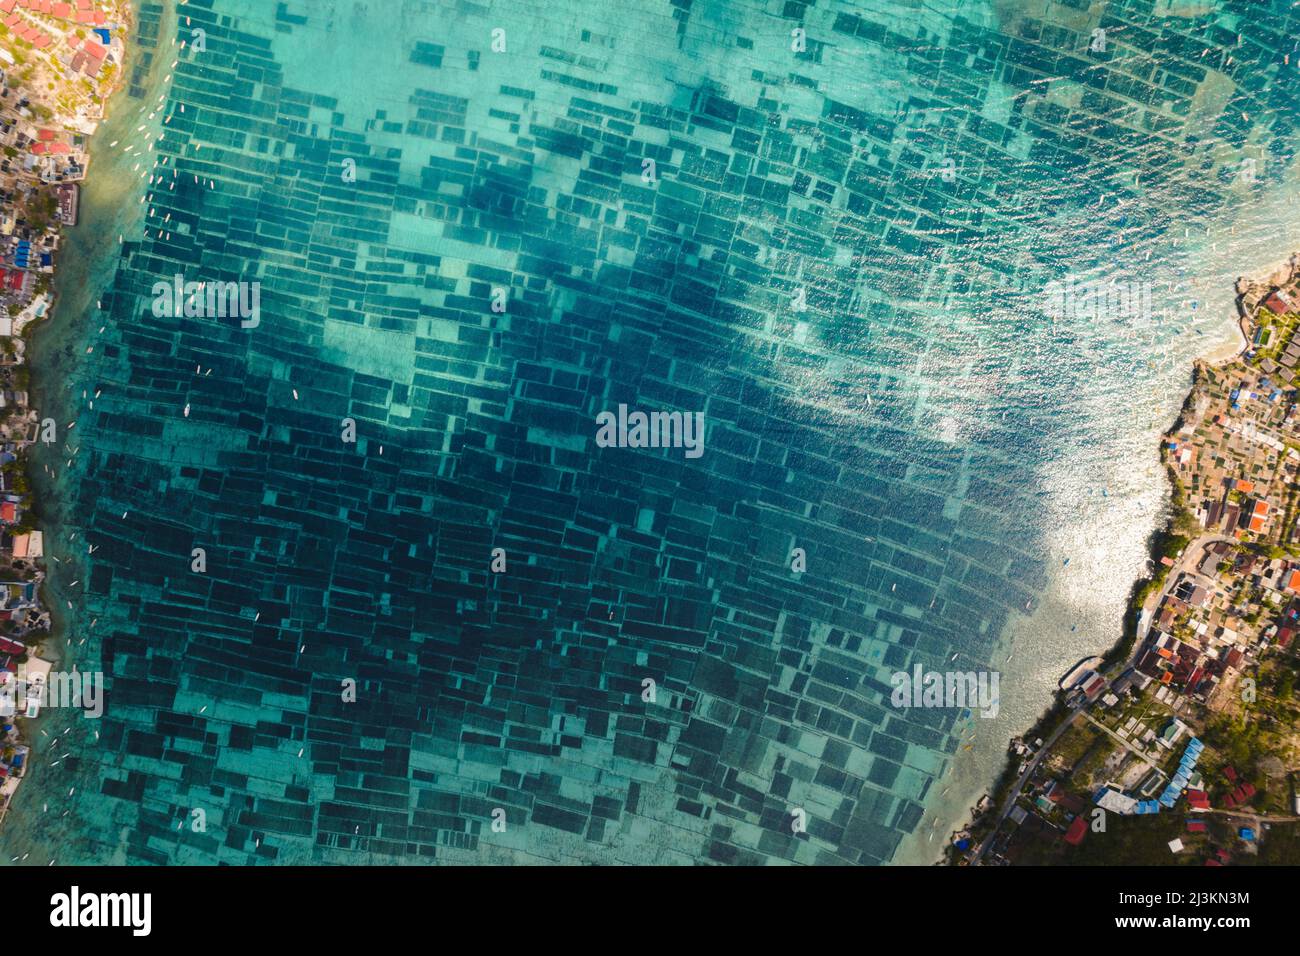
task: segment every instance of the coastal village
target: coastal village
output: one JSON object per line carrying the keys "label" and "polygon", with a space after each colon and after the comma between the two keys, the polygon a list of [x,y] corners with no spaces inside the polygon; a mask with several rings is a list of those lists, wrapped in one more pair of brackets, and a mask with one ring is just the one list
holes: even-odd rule
{"label": "coastal village", "polygon": [[30,747],[22,721],[40,712],[44,682],[53,664],[40,656],[41,643],[50,633],[50,616],[40,597],[44,575],[44,541],[36,525],[26,471],[28,450],[40,434],[40,415],[29,403],[29,371],[24,361],[32,328],[52,308],[52,278],[57,262],[61,228],[77,224],[80,183],[86,176],[88,140],[103,115],[104,105],[122,71],[127,4],[69,0],[0,0],[0,239],[0,701],[0,820],[27,770]]}
{"label": "coastal village", "polygon": [[[1083,660],[1061,679],[1061,702],[1040,728],[1014,744],[1009,785],[979,821],[952,841],[954,861],[969,864],[1168,863],[1211,866],[1300,860],[1300,704],[1293,701],[1300,646],[1300,420],[1300,270],[1279,280],[1240,288],[1248,349],[1227,366],[1198,366],[1195,388],[1161,452],[1175,482],[1176,517],[1157,545],[1152,578],[1134,595],[1133,635],[1113,656]],[[30,405],[26,353],[31,331],[50,310],[62,226],[76,225],[89,140],[122,64],[125,5],[87,1],[0,0],[0,349],[0,686],[21,683],[28,688],[11,713],[0,713],[0,820],[31,761],[23,721],[40,713],[42,680],[53,666],[40,654],[51,620],[41,597],[46,545],[35,521],[26,469],[28,451],[39,438],[41,415]]]}
{"label": "coastal village", "polygon": [[1300,862],[1300,700],[1295,695],[1300,656],[1300,304],[1299,258],[1267,282],[1241,280],[1237,288],[1245,350],[1226,365],[1197,364],[1193,388],[1177,422],[1162,444],[1162,457],[1173,483],[1174,518],[1155,542],[1151,577],[1134,590],[1125,641],[1108,656],[1084,659],[1061,679],[1059,701],[1027,738],[1014,741],[1000,792],[984,800],[972,828],[955,834],[950,859],[959,864],[1174,864],[1211,866]]}

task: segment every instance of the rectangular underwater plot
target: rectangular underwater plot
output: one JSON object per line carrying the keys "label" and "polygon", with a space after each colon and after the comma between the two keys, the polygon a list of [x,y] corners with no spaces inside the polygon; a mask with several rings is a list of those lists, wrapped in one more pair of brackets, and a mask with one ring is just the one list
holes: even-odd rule
{"label": "rectangular underwater plot", "polygon": [[[1183,229],[1221,238],[1245,209],[1276,217],[1281,167],[1246,187],[1226,176],[1250,140],[1281,152],[1296,118],[1250,71],[1276,72],[1281,31],[1246,47],[1210,35],[1236,16],[1235,4],[1175,19],[1138,2],[1037,12],[1011,5],[788,4],[639,2],[619,7],[404,2],[400,20],[352,4],[198,0],[140,9],[131,84],[116,106],[138,156],[106,158],[100,175],[121,180],[86,200],[107,243],[74,233],[68,250],[99,256],[81,316],[59,332],[75,359],[47,402],[76,427],[77,454],[55,479],[65,501],[54,537],[86,542],[51,578],[68,597],[69,653],[106,674],[110,707],[101,727],[79,727],[77,764],[50,769],[50,790],[77,788],[51,835],[86,863],[929,863],[963,822],[958,767],[992,785],[1010,736],[1025,731],[1080,653],[1107,647],[1158,512],[1159,462],[1142,429],[1203,331],[1178,274],[1210,252]],[[1166,315],[1052,315],[1051,282],[1154,275]],[[981,675],[977,697],[898,698],[915,673]],[[1102,566],[1100,587],[1078,597],[1080,569]]]}

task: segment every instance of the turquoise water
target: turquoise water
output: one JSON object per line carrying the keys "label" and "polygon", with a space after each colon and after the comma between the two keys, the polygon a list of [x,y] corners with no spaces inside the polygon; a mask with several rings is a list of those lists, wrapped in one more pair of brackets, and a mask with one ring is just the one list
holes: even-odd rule
{"label": "turquoise water", "polygon": [[[0,838],[30,862],[928,862],[1072,661],[1108,645],[1164,502],[1155,441],[1181,401],[1191,358],[1232,341],[1232,282],[1295,249],[1295,12],[1242,4],[785,4],[403,4],[211,2],[143,7],[134,82],[97,138],[82,218],[61,265],[59,313],[37,342],[42,409],[75,427],[47,454],[53,590],[65,619],[66,657],[109,676],[104,719],[42,718],[47,740]],[[890,674],[915,666],[1001,672],[999,718],[889,706]],[[705,454],[596,446],[596,413],[623,404],[706,415]],[[260,283],[260,321],[154,315],[152,284],[174,277]],[[1147,283],[1141,314],[1051,310],[1049,288],[1068,281]]]}

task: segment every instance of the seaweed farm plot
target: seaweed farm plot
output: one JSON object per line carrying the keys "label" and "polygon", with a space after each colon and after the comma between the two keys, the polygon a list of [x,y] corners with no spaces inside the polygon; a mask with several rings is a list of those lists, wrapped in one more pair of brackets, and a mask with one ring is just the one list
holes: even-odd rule
{"label": "seaweed farm plot", "polygon": [[[1105,80],[1112,60],[1084,57],[1088,33],[1038,21],[788,6],[781,17],[746,3],[636,3],[628,10],[402,2],[400,17],[362,16],[352,3],[192,0],[174,17],[177,58],[143,191],[144,225],[124,239],[69,394],[81,395],[65,525],[92,546],[70,628],[108,675],[108,712],[49,786],[77,786],[41,839],[70,834],[87,862],[334,862],[885,863],[921,824],[933,785],[980,722],[967,706],[898,708],[891,700],[898,672],[990,669],[1007,620],[1033,608],[1046,578],[1039,513],[1043,462],[1078,431],[1079,352],[1045,336],[1024,296],[1067,267],[1048,252],[1026,261],[1042,223],[1068,220],[1072,246],[1104,262],[1103,234],[1122,225],[1136,245],[1162,240],[1182,195],[1212,217],[1231,198],[1213,163],[1187,160],[1177,122],[1128,125],[1112,153],[1078,129],[1120,122],[1112,95],[1088,92],[1072,112],[1032,90],[1045,71]],[[1149,3],[1108,6],[1129,58],[1165,64],[1164,97],[1191,101],[1199,82],[1175,33],[1153,34]],[[1134,158],[1167,168],[1163,202],[1115,212],[1102,195],[1130,188]],[[1233,128],[1271,51],[1236,49],[1238,89],[1209,120]],[[1105,353],[1096,389],[1132,389],[1132,349]],[[1177,330],[1143,330],[1154,349]],[[1025,369],[1030,349],[1057,356]]]}

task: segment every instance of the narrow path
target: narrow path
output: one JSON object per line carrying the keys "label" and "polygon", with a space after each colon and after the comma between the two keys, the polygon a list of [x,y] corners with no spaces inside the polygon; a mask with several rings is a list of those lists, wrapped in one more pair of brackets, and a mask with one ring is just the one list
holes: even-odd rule
{"label": "narrow path", "polygon": [[1068,727],[1072,725],[1082,708],[1082,704],[1074,708],[1039,749],[1021,775],[1008,795],[1000,812],[995,825],[980,846],[970,864],[977,865],[986,851],[1014,806],[1027,781],[1041,761],[1050,751],[1055,742]]}
{"label": "narrow path", "polygon": [[1152,769],[1157,771],[1163,777],[1167,776],[1149,756],[1132,745],[1130,741],[1124,739],[1109,727],[1094,718],[1084,711],[1083,716],[1090,723],[1106,733],[1144,762]]}

